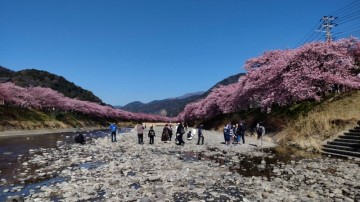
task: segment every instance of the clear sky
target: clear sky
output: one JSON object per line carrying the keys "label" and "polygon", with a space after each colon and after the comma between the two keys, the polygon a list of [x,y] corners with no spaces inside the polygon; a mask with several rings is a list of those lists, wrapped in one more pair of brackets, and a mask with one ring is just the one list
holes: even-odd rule
{"label": "clear sky", "polygon": [[294,48],[300,44],[319,21],[322,16],[330,14],[355,1],[353,0],[57,0],[0,0],[0,65],[15,71],[32,68],[46,71],[59,75],[92,92],[106,103],[114,105],[124,105],[133,101],[145,102],[179,96],[190,92],[205,91],[219,81],[227,77],[244,71],[243,67],[245,60],[258,56],[267,50]]}

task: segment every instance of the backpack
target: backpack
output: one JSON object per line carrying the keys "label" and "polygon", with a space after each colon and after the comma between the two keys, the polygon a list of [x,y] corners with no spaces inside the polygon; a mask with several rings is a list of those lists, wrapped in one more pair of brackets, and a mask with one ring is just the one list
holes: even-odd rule
{"label": "backpack", "polygon": [[155,136],[155,134],[154,130],[149,130],[149,137]]}
{"label": "backpack", "polygon": [[184,127],[181,127],[179,132],[181,133],[179,134],[185,134],[185,132]]}

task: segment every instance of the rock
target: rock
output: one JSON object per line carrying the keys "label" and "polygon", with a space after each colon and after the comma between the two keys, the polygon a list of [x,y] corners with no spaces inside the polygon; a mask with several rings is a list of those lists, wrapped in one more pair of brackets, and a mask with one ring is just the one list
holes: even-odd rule
{"label": "rock", "polygon": [[342,190],[338,188],[335,189],[334,190],[333,188],[332,193],[337,194],[342,194]]}
{"label": "rock", "polygon": [[38,175],[39,177],[43,177],[46,176],[46,173],[39,173]]}
{"label": "rock", "polygon": [[318,197],[316,193],[313,191],[309,191],[308,194],[309,197],[312,198],[317,198]]}
{"label": "rock", "polygon": [[267,192],[263,192],[262,195],[263,198],[268,198],[272,195],[271,194]]}
{"label": "rock", "polygon": [[15,195],[13,196],[8,196],[6,200],[6,202],[24,202],[24,197],[19,195]]}
{"label": "rock", "polygon": [[161,180],[161,176],[151,176],[147,179],[150,181],[156,181]]}
{"label": "rock", "polygon": [[140,201],[141,202],[152,202],[152,200],[147,196],[143,197]]}
{"label": "rock", "polygon": [[343,196],[343,200],[346,202],[354,202],[354,199],[350,198],[346,196]]}
{"label": "rock", "polygon": [[111,179],[108,181],[109,185],[112,185],[119,184],[119,180],[115,179]]}

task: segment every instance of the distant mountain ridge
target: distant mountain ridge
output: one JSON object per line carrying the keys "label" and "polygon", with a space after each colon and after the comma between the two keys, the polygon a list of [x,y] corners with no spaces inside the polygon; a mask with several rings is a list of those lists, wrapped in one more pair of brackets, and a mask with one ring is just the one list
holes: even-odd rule
{"label": "distant mountain ridge", "polygon": [[199,99],[205,98],[213,89],[218,87],[221,85],[228,85],[237,82],[241,76],[245,75],[245,73],[238,73],[240,74],[233,75],[229,77],[224,79],[216,84],[205,92],[201,92],[189,93],[175,98],[171,98],[160,100],[155,100],[148,103],[143,103],[139,101],[136,101],[129,103],[126,105],[118,108],[128,111],[133,112],[152,114],[161,115],[172,117],[176,117],[179,113],[183,111],[186,105]]}
{"label": "distant mountain ridge", "polygon": [[201,95],[205,92],[203,91],[198,91],[200,92],[188,93],[178,97],[172,98],[173,99],[186,99],[186,98],[198,95]]}
{"label": "distant mountain ridge", "polygon": [[27,69],[19,71],[13,71],[1,66],[0,67],[0,77],[7,77],[11,79],[14,84],[23,87],[43,87],[50,88],[61,93],[65,96],[71,98],[75,98],[80,100],[93,102],[101,104],[104,104],[100,98],[96,96],[90,91],[84,89],[65,79],[64,77],[53,74],[46,71],[39,70],[33,69]]}

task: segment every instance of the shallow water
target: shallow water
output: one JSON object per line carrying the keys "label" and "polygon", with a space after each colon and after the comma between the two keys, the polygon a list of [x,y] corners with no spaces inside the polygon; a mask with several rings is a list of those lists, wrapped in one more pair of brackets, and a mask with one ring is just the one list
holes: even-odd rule
{"label": "shallow water", "polygon": [[274,177],[275,177],[275,173],[273,173],[274,168],[281,168],[287,164],[297,162],[304,159],[310,159],[319,158],[320,154],[311,153],[298,149],[292,147],[284,146],[278,146],[274,148],[256,149],[263,155],[257,156],[249,155],[245,153],[237,155],[238,159],[234,160],[226,157],[224,155],[220,155],[208,157],[202,152],[199,153],[190,151],[182,153],[179,157],[180,160],[187,161],[212,161],[219,164],[219,166],[224,165],[228,166],[230,171],[239,173],[241,175],[246,177],[257,176],[265,177],[269,180]]}
{"label": "shallow water", "polygon": [[[35,187],[62,181],[64,181],[64,179],[57,177],[44,178],[43,180],[34,182],[30,181],[26,181],[25,184],[20,184],[15,177],[20,171],[21,165],[25,160],[34,155],[45,151],[50,148],[56,148],[58,144],[76,144],[74,139],[79,132],[68,132],[64,133],[58,133],[34,135],[28,135],[0,137],[0,179],[6,179],[6,186],[0,186],[0,201],[5,201],[7,196],[18,195],[26,195],[31,194],[29,190],[33,191]],[[85,136],[87,142],[94,138],[99,138],[109,136],[109,130],[99,130],[97,131],[80,132]],[[93,163],[86,163],[79,165],[80,168],[91,169],[100,165],[101,165],[101,162],[97,162]],[[122,129],[119,133],[129,132],[130,129]],[[21,189],[12,189],[18,186],[24,187]],[[30,165],[31,170],[35,171],[37,167],[31,167]],[[5,191],[9,188],[9,192]]]}

